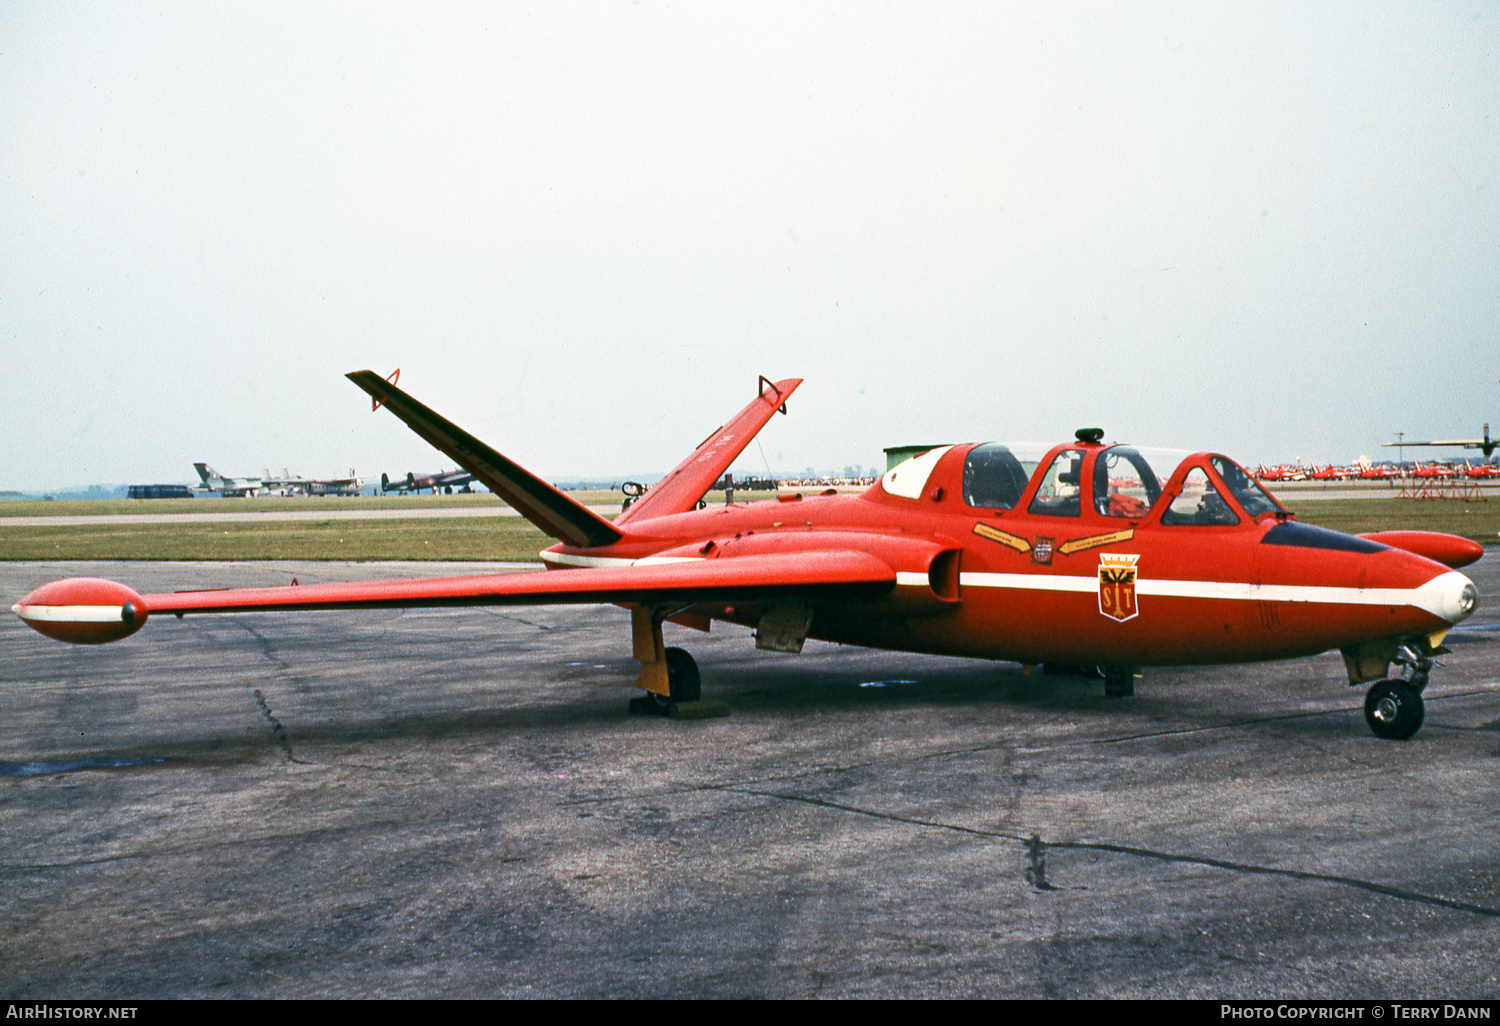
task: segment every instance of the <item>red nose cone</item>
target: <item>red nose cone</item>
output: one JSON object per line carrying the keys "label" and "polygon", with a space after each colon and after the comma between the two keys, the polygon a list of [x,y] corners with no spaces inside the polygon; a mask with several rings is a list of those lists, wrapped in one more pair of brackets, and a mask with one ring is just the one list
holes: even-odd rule
{"label": "red nose cone", "polygon": [[57,640],[83,644],[101,644],[129,636],[146,621],[148,610],[140,595],[124,585],[102,579],[76,578],[50,583],[39,588],[11,608],[21,619],[38,632]]}
{"label": "red nose cone", "polygon": [[1480,559],[1484,551],[1483,546],[1469,539],[1444,533],[1417,531],[1386,531],[1358,535],[1363,538],[1420,555],[1455,569],[1469,565]]}

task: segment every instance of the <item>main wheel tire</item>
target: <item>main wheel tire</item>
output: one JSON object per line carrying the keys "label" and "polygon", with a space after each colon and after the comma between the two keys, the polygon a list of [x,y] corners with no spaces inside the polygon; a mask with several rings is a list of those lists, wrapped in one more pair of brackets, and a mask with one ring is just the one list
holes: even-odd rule
{"label": "main wheel tire", "polygon": [[665,698],[649,692],[647,697],[655,711],[667,715],[673,703],[699,701],[701,694],[701,676],[695,660],[686,650],[675,647],[665,648],[664,655],[667,669],[670,697]]}
{"label": "main wheel tire", "polygon": [[1410,738],[1420,729],[1424,720],[1424,704],[1419,692],[1404,682],[1397,680],[1383,680],[1372,686],[1367,693],[1365,704],[1365,714],[1368,725],[1375,735],[1384,739],[1400,740]]}
{"label": "main wheel tire", "polygon": [[672,702],[686,702],[699,700],[701,696],[701,675],[695,660],[686,650],[675,647],[670,647],[664,650]]}

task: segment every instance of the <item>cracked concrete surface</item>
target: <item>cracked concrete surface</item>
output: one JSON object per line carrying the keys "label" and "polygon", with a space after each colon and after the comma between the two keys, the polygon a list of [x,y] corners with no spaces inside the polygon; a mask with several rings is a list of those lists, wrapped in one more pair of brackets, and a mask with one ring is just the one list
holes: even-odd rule
{"label": "cracked concrete surface", "polygon": [[[50,643],[8,616],[0,621],[0,764],[57,770],[0,777],[0,991],[7,997],[539,996],[1480,998],[1500,996],[1500,615],[1500,562],[1492,555],[1471,569],[1485,603],[1433,675],[1424,730],[1409,743],[1370,736],[1338,655],[1254,666],[1146,672],[1133,699],[1105,701],[1098,681],[1022,675],[1014,665],[874,653],[810,643],[802,657],[757,653],[747,631],[669,632],[700,659],[707,695],[728,701],[729,718],[680,722],[626,714],[633,676],[627,615],[614,607],[384,611],[163,619],[113,647],[77,648]],[[144,590],[473,572],[474,566],[298,564],[0,564],[0,591],[15,596],[67,573],[112,577]]]}

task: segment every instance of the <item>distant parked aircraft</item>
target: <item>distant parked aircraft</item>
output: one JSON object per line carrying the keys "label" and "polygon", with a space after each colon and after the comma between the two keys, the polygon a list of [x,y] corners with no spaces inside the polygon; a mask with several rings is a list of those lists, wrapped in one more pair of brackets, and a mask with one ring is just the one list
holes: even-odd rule
{"label": "distant parked aircraft", "polygon": [[223,496],[241,497],[261,495],[358,495],[364,480],[355,476],[352,468],[349,477],[336,479],[309,479],[291,476],[285,469],[281,477],[273,477],[268,470],[259,477],[234,478],[224,476],[205,463],[194,463],[202,483],[193,489],[200,492],[216,492]]}
{"label": "distant parked aircraft", "polygon": [[290,476],[285,469],[281,478],[272,478],[267,470],[262,485],[285,494],[316,495],[358,495],[364,483],[362,478],[356,476],[352,467],[347,478],[329,479],[308,479]]}
{"label": "distant parked aircraft", "polygon": [[430,489],[435,493],[439,491],[450,492],[456,487],[465,492],[471,491],[469,484],[474,480],[474,476],[466,471],[456,469],[449,472],[440,472],[420,475],[410,472],[402,479],[392,479],[386,474],[381,474],[381,492],[419,492]]}
{"label": "distant parked aircraft", "polygon": [[264,489],[263,479],[256,477],[234,478],[224,476],[205,463],[195,463],[194,466],[201,479],[201,484],[193,487],[195,491],[206,492],[216,492],[223,496],[242,497],[260,495]]}

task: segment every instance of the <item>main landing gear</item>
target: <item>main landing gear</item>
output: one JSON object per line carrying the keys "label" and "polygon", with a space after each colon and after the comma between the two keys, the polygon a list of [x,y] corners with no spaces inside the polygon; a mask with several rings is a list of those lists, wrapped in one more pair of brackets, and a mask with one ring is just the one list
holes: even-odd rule
{"label": "main landing gear", "polygon": [[1425,716],[1422,692],[1427,683],[1430,670],[1436,665],[1432,659],[1418,652],[1410,646],[1402,645],[1393,661],[1406,668],[1406,677],[1378,681],[1368,689],[1364,706],[1367,723],[1374,734],[1383,739],[1402,740],[1412,737],[1422,726]]}
{"label": "main landing gear", "polygon": [[693,719],[728,715],[727,703],[716,700],[702,700],[701,695],[701,675],[695,660],[686,650],[670,646],[663,651],[668,683],[667,696],[648,691],[630,700],[629,707],[632,713],[661,715],[677,719]]}
{"label": "main landing gear", "polygon": [[701,700],[701,675],[695,660],[688,652],[678,647],[664,647],[661,628],[663,610],[638,605],[632,611],[634,656],[642,665],[636,685],[645,693],[630,700],[631,712],[667,715],[676,718],[695,718],[728,714],[727,706],[721,702],[705,702]]}
{"label": "main landing gear", "polygon": [[1043,675],[1071,675],[1104,680],[1104,697],[1109,698],[1121,698],[1134,696],[1134,681],[1138,673],[1138,668],[1132,667],[1046,663],[1042,665]]}
{"label": "main landing gear", "polygon": [[676,647],[664,648],[669,694],[665,696],[647,693],[656,712],[668,713],[672,704],[699,701],[701,697],[701,675],[695,660],[686,650]]}
{"label": "main landing gear", "polygon": [[1125,667],[1112,666],[1103,668],[1104,692],[1106,698],[1117,698],[1130,697],[1134,695],[1134,681],[1136,674],[1134,667]]}

